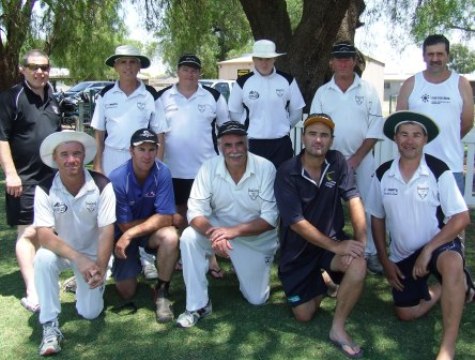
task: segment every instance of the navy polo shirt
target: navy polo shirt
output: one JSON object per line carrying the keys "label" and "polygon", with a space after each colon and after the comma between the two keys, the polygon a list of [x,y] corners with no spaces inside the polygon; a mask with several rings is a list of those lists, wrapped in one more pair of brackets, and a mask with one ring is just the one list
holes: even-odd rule
{"label": "navy polo shirt", "polygon": [[[109,177],[113,185],[117,204],[116,210],[117,224],[122,224],[131,222],[135,220],[146,219],[157,213],[160,214],[172,215],[176,212],[175,205],[171,174],[167,166],[159,160],[155,160],[155,165],[151,168],[150,172],[143,185],[138,183],[132,167],[132,158],[122,165],[112,171]],[[115,234],[116,239],[120,237],[122,233],[116,224]]]}
{"label": "navy polo shirt", "polygon": [[279,168],[277,172],[274,191],[282,222],[280,234],[281,254],[280,265],[281,271],[285,271],[286,267],[294,262],[299,262],[299,258],[306,253],[316,253],[322,249],[310,243],[292,230],[290,226],[304,219],[308,221],[328,237],[335,239],[342,239],[347,238],[343,232],[344,222],[344,215],[341,200],[347,200],[360,195],[357,190],[353,172],[349,168],[344,157],[338,150],[328,150],[323,166],[320,184],[315,183],[303,168],[301,160],[304,150],[299,155],[283,163]]}
{"label": "navy polo shirt", "polygon": [[42,142],[48,135],[61,130],[60,113],[58,105],[52,94],[52,89],[48,84],[45,88],[45,95],[44,100],[30,89],[24,81],[5,91],[0,94],[0,140],[9,142],[15,167],[24,185],[35,185],[52,174],[53,170],[42,163],[39,153],[39,149]]}

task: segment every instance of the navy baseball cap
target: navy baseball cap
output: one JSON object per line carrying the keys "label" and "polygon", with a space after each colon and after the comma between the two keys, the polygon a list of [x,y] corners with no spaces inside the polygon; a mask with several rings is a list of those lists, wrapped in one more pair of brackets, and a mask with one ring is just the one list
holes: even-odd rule
{"label": "navy baseball cap", "polygon": [[331,56],[335,58],[355,58],[357,53],[356,48],[350,43],[346,41],[342,42],[338,42],[333,45],[331,53]]}
{"label": "navy baseball cap", "polygon": [[144,143],[150,143],[158,146],[158,140],[157,135],[146,128],[143,128],[138,130],[132,135],[131,140],[131,145],[132,147],[141,145]]}
{"label": "navy baseball cap", "polygon": [[223,122],[223,126],[218,127],[218,131],[217,138],[219,138],[225,135],[233,134],[236,135],[245,136],[248,134],[244,125],[237,121],[229,121],[224,123]]}
{"label": "navy baseball cap", "polygon": [[178,67],[184,65],[196,68],[201,69],[201,62],[199,58],[197,56],[193,55],[184,55],[179,59],[178,63]]}

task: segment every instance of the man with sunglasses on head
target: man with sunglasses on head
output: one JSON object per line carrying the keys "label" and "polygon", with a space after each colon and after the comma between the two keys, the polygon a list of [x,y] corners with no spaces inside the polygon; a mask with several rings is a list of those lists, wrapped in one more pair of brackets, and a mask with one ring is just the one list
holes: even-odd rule
{"label": "man with sunglasses on head", "polygon": [[0,94],[0,164],[5,175],[6,209],[8,226],[17,226],[16,255],[26,288],[26,296],[21,299],[21,304],[28,310],[36,313],[39,309],[38,299],[34,283],[33,259],[37,245],[35,229],[31,226],[33,222],[33,205],[34,191],[37,184],[52,174],[53,170],[42,163],[39,153],[40,144],[47,136],[61,129],[59,107],[52,94],[52,86],[48,83],[50,66],[48,56],[43,52],[37,49],[32,49],[23,56],[19,70],[25,80]]}

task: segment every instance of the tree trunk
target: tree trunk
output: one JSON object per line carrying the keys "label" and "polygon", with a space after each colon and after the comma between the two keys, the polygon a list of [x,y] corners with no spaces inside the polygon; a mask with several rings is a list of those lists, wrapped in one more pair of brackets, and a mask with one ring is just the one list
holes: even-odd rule
{"label": "tree trunk", "polygon": [[332,44],[338,39],[345,39],[353,41],[356,28],[361,25],[359,18],[365,7],[364,0],[304,0],[302,16],[300,23],[292,33],[285,0],[240,0],[245,13],[248,19],[255,39],[269,39],[275,42],[279,52],[287,52],[287,56],[279,57],[276,65],[280,70],[288,72],[295,76],[307,104],[306,109],[308,111],[312,99],[317,88],[327,80],[329,70],[328,65]]}

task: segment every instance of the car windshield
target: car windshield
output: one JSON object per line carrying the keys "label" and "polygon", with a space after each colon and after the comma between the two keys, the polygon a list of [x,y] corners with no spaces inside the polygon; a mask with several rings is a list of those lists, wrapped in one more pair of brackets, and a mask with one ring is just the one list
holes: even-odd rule
{"label": "car windshield", "polygon": [[90,86],[90,83],[88,82],[80,82],[68,90],[68,91],[73,92],[80,92],[84,90]]}

